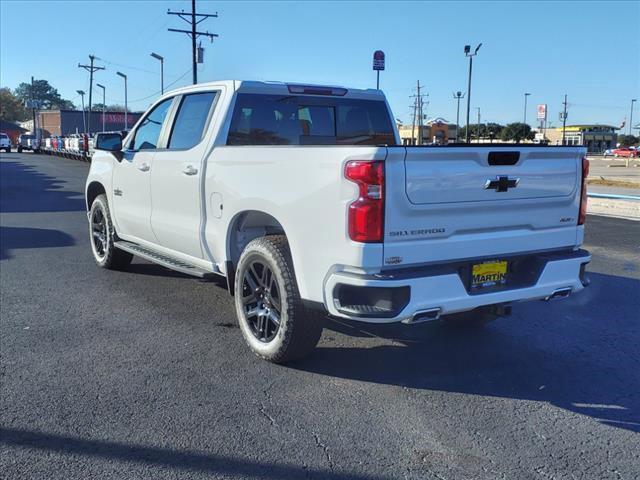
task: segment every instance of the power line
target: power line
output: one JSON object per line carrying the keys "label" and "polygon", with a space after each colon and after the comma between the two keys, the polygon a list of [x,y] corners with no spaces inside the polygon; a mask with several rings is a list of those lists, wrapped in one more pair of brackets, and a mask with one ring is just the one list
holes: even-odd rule
{"label": "power line", "polygon": [[[143,101],[158,95],[162,92],[159,90],[155,92],[144,97],[132,100],[128,100],[129,104]],[[169,87],[173,86],[174,85],[184,78],[189,72],[190,74],[191,69],[186,70],[182,75],[172,82],[166,85],[165,86],[165,90]],[[110,101],[116,101],[118,100],[108,97]]]}

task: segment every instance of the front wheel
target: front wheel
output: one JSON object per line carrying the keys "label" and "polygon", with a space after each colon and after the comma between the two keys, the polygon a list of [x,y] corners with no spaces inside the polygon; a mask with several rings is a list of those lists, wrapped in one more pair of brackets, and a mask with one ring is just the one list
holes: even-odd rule
{"label": "front wheel", "polygon": [[100,267],[108,269],[122,269],[129,265],[132,261],[133,255],[122,250],[117,249],[114,245],[115,231],[111,217],[106,195],[102,194],[96,197],[92,204],[89,217],[90,221],[89,229],[91,246],[94,259]]}
{"label": "front wheel", "polygon": [[314,349],[320,338],[323,327],[323,319],[321,315],[305,308],[298,290],[287,240],[285,236],[278,235],[258,238],[250,242],[244,250],[238,263],[235,284],[235,306],[241,330],[246,342],[257,356],[275,363],[284,363],[304,357]]}

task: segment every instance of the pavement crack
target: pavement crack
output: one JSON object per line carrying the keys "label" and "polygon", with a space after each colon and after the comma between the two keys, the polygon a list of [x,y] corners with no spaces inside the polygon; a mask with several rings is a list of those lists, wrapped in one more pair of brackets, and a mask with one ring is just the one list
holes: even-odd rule
{"label": "pavement crack", "polygon": [[328,464],[331,471],[332,469],[333,472],[334,467],[333,462],[330,455],[328,446],[322,442],[317,434],[312,432],[315,440],[316,446],[322,448],[323,451]]}
{"label": "pavement crack", "polygon": [[266,418],[270,421],[271,425],[276,426],[277,426],[277,424],[275,420],[266,410],[264,403],[261,403],[260,409],[260,413]]}

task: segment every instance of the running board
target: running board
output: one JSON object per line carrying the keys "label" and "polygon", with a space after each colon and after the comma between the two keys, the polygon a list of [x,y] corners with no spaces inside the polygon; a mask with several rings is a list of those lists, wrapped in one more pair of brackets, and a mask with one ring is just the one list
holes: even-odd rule
{"label": "running board", "polygon": [[208,278],[216,275],[214,272],[208,271],[187,262],[180,260],[128,241],[119,240],[114,242],[114,246],[119,249],[130,253],[134,255],[173,270],[189,275],[201,278]]}

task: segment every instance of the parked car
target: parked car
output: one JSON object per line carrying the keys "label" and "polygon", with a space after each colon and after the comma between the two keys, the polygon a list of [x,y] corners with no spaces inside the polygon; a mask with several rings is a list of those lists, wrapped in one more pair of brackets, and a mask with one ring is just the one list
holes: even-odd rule
{"label": "parked car", "polygon": [[0,133],[0,150],[4,149],[7,153],[11,153],[11,141],[9,136],[5,133]]}
{"label": "parked car", "polygon": [[638,152],[635,148],[629,147],[621,147],[623,148],[618,148],[614,150],[613,151],[613,155],[615,158],[622,157],[627,157],[634,158],[638,156]]}
{"label": "parked car", "polygon": [[118,133],[98,134],[86,187],[90,242],[94,259],[101,268],[125,269],[135,255],[197,277],[224,276],[234,297],[239,326],[248,346],[259,356],[272,362],[286,362],[309,354],[321,336],[324,316],[374,323],[402,322],[411,324],[441,319],[478,324],[510,312],[512,303],[526,300],[564,298],[588,285],[585,269],[591,254],[580,248],[584,233],[588,164],[585,147],[505,144],[473,144],[442,146],[402,146],[391,112],[382,91],[278,83],[230,81],[199,84],[167,93],[152,106],[123,141]]}
{"label": "parked car", "polygon": [[22,134],[18,137],[17,148],[18,153],[20,153],[24,150],[28,150],[33,151],[35,148],[36,139],[35,135],[29,134]]}
{"label": "parked car", "polygon": [[610,149],[606,149],[603,153],[603,156],[606,157],[613,156],[614,148],[608,148]]}

